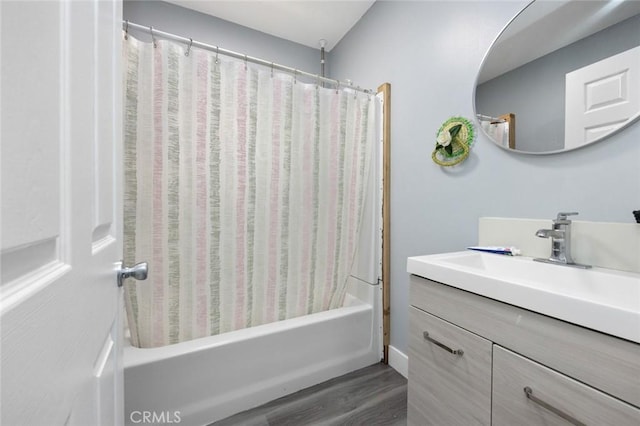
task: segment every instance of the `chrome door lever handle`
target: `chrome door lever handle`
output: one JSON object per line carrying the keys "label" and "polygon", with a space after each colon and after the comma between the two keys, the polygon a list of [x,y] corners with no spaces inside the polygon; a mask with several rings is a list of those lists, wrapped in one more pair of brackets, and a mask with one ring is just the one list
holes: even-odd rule
{"label": "chrome door lever handle", "polygon": [[124,279],[129,278],[133,278],[137,280],[146,280],[148,273],[148,262],[142,262],[130,267],[126,267],[121,263],[120,269],[117,272],[117,278],[118,288],[123,286]]}

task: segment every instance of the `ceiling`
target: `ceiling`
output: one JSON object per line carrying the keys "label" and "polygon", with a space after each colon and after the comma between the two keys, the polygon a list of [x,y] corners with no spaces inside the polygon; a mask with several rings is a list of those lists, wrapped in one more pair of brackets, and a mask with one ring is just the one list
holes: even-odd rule
{"label": "ceiling", "polygon": [[303,0],[278,1],[274,0],[251,1],[237,0],[233,1],[217,0],[164,0],[170,3],[201,12],[275,36],[314,48],[320,48],[320,39],[326,40],[325,50],[330,51],[359,20],[376,0],[323,1]]}

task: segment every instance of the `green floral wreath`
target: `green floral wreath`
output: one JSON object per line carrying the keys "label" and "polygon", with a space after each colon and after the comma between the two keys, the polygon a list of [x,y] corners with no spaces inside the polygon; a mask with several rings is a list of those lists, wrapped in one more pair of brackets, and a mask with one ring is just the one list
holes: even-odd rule
{"label": "green floral wreath", "polygon": [[432,160],[437,164],[443,166],[453,166],[462,162],[467,158],[475,137],[473,125],[467,118],[455,116],[450,118],[443,123],[437,132],[436,145],[432,155]]}

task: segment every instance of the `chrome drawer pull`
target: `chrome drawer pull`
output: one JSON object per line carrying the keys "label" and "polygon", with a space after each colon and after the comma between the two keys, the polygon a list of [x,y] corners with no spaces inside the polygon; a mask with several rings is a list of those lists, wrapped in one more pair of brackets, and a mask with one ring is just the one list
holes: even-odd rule
{"label": "chrome drawer pull", "polygon": [[574,425],[579,426],[586,426],[586,424],[581,422],[577,420],[571,416],[556,408],[544,401],[534,396],[531,388],[527,386],[528,387],[523,388],[527,398],[551,412],[555,414],[569,422]]}
{"label": "chrome drawer pull", "polygon": [[424,330],[423,335],[424,339],[429,340],[427,341],[431,342],[447,351],[455,355],[462,356],[465,352],[461,349],[453,349],[434,339],[430,337],[428,332]]}

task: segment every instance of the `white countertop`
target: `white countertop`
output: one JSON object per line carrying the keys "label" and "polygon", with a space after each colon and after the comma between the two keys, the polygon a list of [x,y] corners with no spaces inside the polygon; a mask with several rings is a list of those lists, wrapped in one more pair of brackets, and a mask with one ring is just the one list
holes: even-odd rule
{"label": "white countertop", "polygon": [[409,257],[407,263],[407,271],[412,274],[552,317],[635,342],[640,344],[640,274],[624,272],[601,268],[581,269],[566,266],[541,263],[527,257],[515,257],[471,251],[464,251],[423,256]]}

